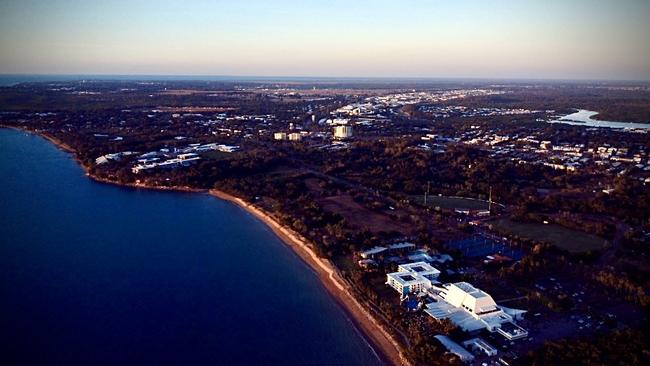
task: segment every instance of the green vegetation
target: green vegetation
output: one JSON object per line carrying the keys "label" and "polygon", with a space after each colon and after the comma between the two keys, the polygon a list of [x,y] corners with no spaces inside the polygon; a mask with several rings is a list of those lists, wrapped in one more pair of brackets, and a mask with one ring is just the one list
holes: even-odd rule
{"label": "green vegetation", "polygon": [[211,151],[209,152],[201,154],[203,158],[217,161],[222,160],[230,160],[236,157],[240,154],[236,154],[219,151]]}
{"label": "green vegetation", "polygon": [[540,349],[530,353],[516,364],[527,365],[591,365],[595,366],[626,365],[647,365],[650,359],[647,335],[642,332],[634,330],[618,330],[609,334],[592,339],[568,340],[563,340],[552,342],[548,342]]}
{"label": "green vegetation", "polygon": [[518,236],[528,238],[535,241],[549,243],[563,250],[566,250],[572,253],[580,253],[604,249],[607,244],[606,240],[597,236],[566,228],[556,224],[546,224],[517,222],[510,219],[500,219],[492,223],[497,230],[502,230]]}

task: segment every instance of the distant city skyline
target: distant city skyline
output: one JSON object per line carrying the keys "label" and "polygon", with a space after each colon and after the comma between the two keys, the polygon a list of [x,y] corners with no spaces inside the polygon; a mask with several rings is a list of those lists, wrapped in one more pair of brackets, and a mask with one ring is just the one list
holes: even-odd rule
{"label": "distant city skyline", "polygon": [[245,2],[194,0],[183,1],[123,0],[96,2],[76,0],[2,0],[0,4],[0,74],[106,74],[337,77],[541,79],[650,80],[650,21],[650,0],[505,1],[458,0],[346,1],[251,0]]}

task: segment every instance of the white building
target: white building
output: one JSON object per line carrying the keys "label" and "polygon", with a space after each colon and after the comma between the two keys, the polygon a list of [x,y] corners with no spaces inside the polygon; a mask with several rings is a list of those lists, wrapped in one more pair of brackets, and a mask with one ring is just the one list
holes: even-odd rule
{"label": "white building", "polygon": [[291,133],[289,134],[288,135],[288,139],[291,141],[301,141],[302,137],[301,133]]}
{"label": "white building", "polygon": [[379,254],[387,250],[387,248],[385,247],[381,247],[377,246],[379,247],[374,247],[368,250],[360,252],[360,256],[365,259],[369,258],[373,258],[374,256]]}
{"label": "white building", "polygon": [[95,161],[97,165],[105,164],[106,163],[110,160],[116,161],[120,161],[122,157],[129,156],[130,156],[138,153],[130,151],[129,151],[126,151],[122,152],[114,153],[110,154],[106,154],[97,158]]}
{"label": "white building", "polygon": [[189,161],[198,160],[200,159],[196,153],[183,153],[185,154],[181,154],[177,155],[177,158],[182,161]]}
{"label": "white building", "polygon": [[466,282],[457,282],[459,283],[446,284],[441,287],[433,287],[430,292],[436,302],[427,304],[425,312],[437,320],[448,319],[465,331],[470,332],[482,329],[486,329],[491,332],[498,332],[508,339],[519,339],[527,336],[528,332],[514,323],[514,320],[522,318],[525,311],[498,306],[490,295]]}
{"label": "white building", "polygon": [[413,262],[415,263],[403,264],[398,266],[398,272],[406,272],[415,273],[428,279],[433,280],[437,279],[440,274],[440,271],[426,262]]}
{"label": "white building", "polygon": [[418,293],[426,290],[432,287],[432,285],[440,274],[440,271],[425,262],[414,262],[416,263],[405,264],[398,266],[398,272],[395,272],[387,274],[387,284],[395,289],[402,296],[412,293]]}
{"label": "white building", "polygon": [[409,260],[419,262],[424,262],[429,263],[433,262],[433,258],[428,254],[424,251],[416,251],[416,252],[409,254],[407,257]]}
{"label": "white building", "polygon": [[327,123],[331,125],[348,125],[349,123],[349,119],[341,118],[337,118],[333,119],[327,120]]}
{"label": "white building", "polygon": [[473,338],[462,343],[462,346],[473,351],[479,351],[485,354],[490,357],[498,355],[498,350],[494,347],[481,338]]}
{"label": "white building", "polygon": [[286,140],[287,138],[287,134],[284,132],[278,132],[274,133],[274,139],[277,140]]}
{"label": "white building", "polygon": [[109,160],[105,155],[103,156],[101,156],[97,158],[96,159],[95,161],[97,166],[98,165],[104,164],[109,162]]}
{"label": "white building", "polygon": [[473,355],[464,348],[457,343],[452,340],[448,337],[443,335],[437,335],[433,337],[435,338],[450,352],[454,354],[459,357],[462,362],[470,362],[475,359],[474,355]]}
{"label": "white building", "polygon": [[143,171],[156,168],[167,168],[167,169],[180,167],[183,166],[188,166],[197,161],[201,159],[197,154],[191,153],[187,153],[185,154],[181,154],[177,157],[172,159],[165,160],[161,162],[157,162],[157,159],[149,159],[148,162],[143,162],[132,167],[131,171],[135,174],[138,174]]}
{"label": "white building", "polygon": [[353,131],[352,126],[342,125],[334,127],[334,138],[337,139],[345,139],[349,138],[353,136]]}
{"label": "white building", "polygon": [[388,246],[389,251],[401,251],[406,250],[415,249],[416,245],[414,243],[408,242],[398,242],[400,243],[395,243]]}
{"label": "white building", "polygon": [[431,287],[431,281],[423,277],[413,273],[405,272],[395,272],[387,274],[387,284],[395,289],[401,296],[406,295],[410,293],[418,293],[423,291]]}

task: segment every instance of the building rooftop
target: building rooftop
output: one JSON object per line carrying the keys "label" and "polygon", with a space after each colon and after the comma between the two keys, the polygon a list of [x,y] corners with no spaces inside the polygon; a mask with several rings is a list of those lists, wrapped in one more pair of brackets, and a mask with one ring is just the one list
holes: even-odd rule
{"label": "building rooftop", "polygon": [[409,274],[398,274],[397,277],[401,278],[403,280],[408,282],[416,280],[414,279],[416,278]]}
{"label": "building rooftop", "polygon": [[408,259],[414,261],[421,261],[426,262],[428,263],[433,261],[433,258],[426,253],[417,252],[409,255],[408,254]]}
{"label": "building rooftop", "polygon": [[407,272],[414,273],[421,276],[425,277],[429,279],[434,279],[438,277],[440,273],[440,271],[426,262],[413,262],[415,263],[403,264],[398,267],[398,272]]}
{"label": "building rooftop", "polygon": [[528,336],[528,331],[517,325],[511,322],[507,322],[502,324],[497,330],[497,331],[509,340],[513,340],[523,338]]}
{"label": "building rooftop", "polygon": [[389,273],[387,276],[403,285],[407,285],[413,283],[422,281],[422,277],[416,276],[408,272],[395,272],[393,273]]}
{"label": "building rooftop", "polygon": [[[427,304],[425,312],[436,319],[448,319],[464,330],[469,332],[485,328],[492,332],[497,331],[509,339],[523,338],[528,333],[522,328],[514,325],[513,321],[523,315],[524,311],[515,309],[499,308],[490,295],[465,282],[450,284],[446,284],[441,287],[433,287],[429,291],[431,297],[437,301]],[[516,329],[509,326],[505,329],[513,329],[512,332],[499,329],[506,324],[512,324]]]}
{"label": "building rooftop", "polygon": [[393,250],[410,248],[416,247],[414,243],[406,242],[400,242],[402,243],[397,243],[389,245],[388,249]]}
{"label": "building rooftop", "polygon": [[458,356],[462,362],[468,362],[473,361],[475,357],[468,351],[460,345],[452,340],[448,337],[443,335],[436,335],[435,338],[450,352]]}
{"label": "building rooftop", "polygon": [[420,291],[424,291],[432,286],[433,283],[438,283],[435,280],[440,273],[440,271],[426,263],[422,262],[417,262],[398,266],[398,272],[388,273],[386,285],[387,284],[403,294],[404,294],[405,288],[408,293],[415,290]]}
{"label": "building rooftop", "polygon": [[387,248],[378,246],[365,251],[363,251],[359,254],[364,258],[366,258],[373,255],[378,254],[387,250]]}
{"label": "building rooftop", "polygon": [[478,349],[482,351],[489,356],[493,356],[498,354],[498,350],[493,346],[481,338],[473,338],[463,342],[462,345],[471,349]]}
{"label": "building rooftop", "polygon": [[485,323],[480,320],[475,318],[469,313],[444,301],[438,301],[436,302],[427,304],[425,311],[427,314],[438,320],[447,319],[465,331],[470,332],[485,328],[486,327]]}

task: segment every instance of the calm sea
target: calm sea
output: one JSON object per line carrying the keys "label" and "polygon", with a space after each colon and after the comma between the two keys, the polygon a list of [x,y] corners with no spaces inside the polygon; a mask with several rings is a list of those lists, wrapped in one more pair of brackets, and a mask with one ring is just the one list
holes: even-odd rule
{"label": "calm sea", "polygon": [[314,273],[262,223],[238,207],[207,195],[137,190],[95,183],[85,177],[82,170],[68,155],[41,138],[12,130],[0,129],[0,340],[2,365],[378,365],[379,361],[336,303],[330,298]]}

